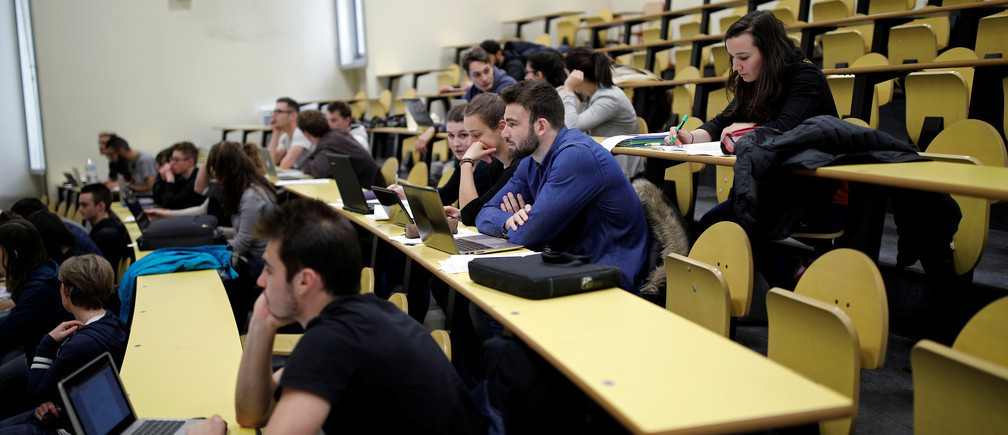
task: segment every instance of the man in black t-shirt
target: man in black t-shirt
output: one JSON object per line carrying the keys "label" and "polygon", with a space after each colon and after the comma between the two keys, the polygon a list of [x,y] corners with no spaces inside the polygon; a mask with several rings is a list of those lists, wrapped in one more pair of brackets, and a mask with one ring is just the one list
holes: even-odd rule
{"label": "man in black t-shirt", "polygon": [[[256,228],[256,236],[269,240],[263,258],[265,268],[257,283],[265,289],[255,303],[239,372],[236,396],[236,418],[242,426],[264,427],[267,433],[316,433],[321,429],[328,433],[484,433],[483,421],[453,367],[423,327],[393,305],[370,294],[359,294],[359,276],[362,262],[356,233],[347,220],[326,204],[316,200],[298,199],[281,205],[262,218]],[[271,352],[277,328],[297,320],[306,330],[282,370],[271,374]],[[216,415],[189,433],[224,433],[224,422]]]}

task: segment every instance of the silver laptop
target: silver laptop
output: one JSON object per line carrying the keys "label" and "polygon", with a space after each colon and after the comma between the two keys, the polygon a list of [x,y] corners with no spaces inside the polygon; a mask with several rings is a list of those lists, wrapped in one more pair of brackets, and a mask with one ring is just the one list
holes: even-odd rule
{"label": "silver laptop", "polygon": [[199,419],[138,419],[122,384],[110,353],[106,352],[58,383],[58,388],[64,403],[65,411],[70,418],[75,433],[83,435],[125,434],[143,433],[150,430],[161,430],[155,433],[184,434],[187,427],[203,421]]}
{"label": "silver laptop", "polygon": [[267,170],[266,174],[267,178],[282,180],[292,180],[305,178],[306,176],[302,171],[295,169],[277,169],[269,152],[268,148],[259,148],[258,150]]}
{"label": "silver laptop", "polygon": [[476,254],[512,250],[523,246],[503,239],[481,234],[473,236],[455,238],[451,231],[438,191],[433,188],[403,185],[404,190],[419,233],[424,244],[450,254]]}

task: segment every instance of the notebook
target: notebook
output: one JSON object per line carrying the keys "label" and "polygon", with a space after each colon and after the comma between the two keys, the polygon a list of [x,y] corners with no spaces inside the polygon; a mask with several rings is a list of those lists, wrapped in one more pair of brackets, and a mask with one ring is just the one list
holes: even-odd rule
{"label": "notebook", "polygon": [[373,214],[373,207],[366,200],[363,191],[358,180],[349,156],[340,154],[330,153],[326,153],[326,157],[330,165],[332,176],[336,183],[340,193],[343,203],[343,209],[349,211],[364,214]]}
{"label": "notebook", "polygon": [[396,192],[392,190],[378,186],[372,186],[371,189],[382,206],[386,207],[386,211],[389,218],[395,225],[404,226],[408,224],[414,223],[409,209],[407,205],[402,203]]}
{"label": "notebook", "polygon": [[86,435],[125,434],[144,433],[147,427],[167,426],[171,428],[162,433],[184,434],[186,428],[201,421],[200,419],[138,419],[119,376],[110,353],[106,352],[58,383],[58,389],[63,400],[66,414],[70,417],[75,433]]}
{"label": "notebook", "polygon": [[423,102],[417,98],[403,98],[402,100],[407,112],[407,129],[415,131],[435,125],[429,114]]}
{"label": "notebook", "polygon": [[419,233],[424,244],[450,254],[476,254],[511,250],[523,247],[507,240],[485,235],[479,235],[455,238],[452,233],[438,191],[433,188],[403,185],[404,190]]}

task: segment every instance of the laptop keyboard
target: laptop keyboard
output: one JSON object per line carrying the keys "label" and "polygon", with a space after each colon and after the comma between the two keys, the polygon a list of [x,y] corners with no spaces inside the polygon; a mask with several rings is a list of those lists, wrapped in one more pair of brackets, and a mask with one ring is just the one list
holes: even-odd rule
{"label": "laptop keyboard", "polygon": [[137,435],[172,434],[185,424],[185,420],[146,420],[133,433]]}
{"label": "laptop keyboard", "polygon": [[467,239],[460,239],[455,240],[457,248],[460,253],[464,253],[480,251],[485,250],[492,249],[492,247],[488,245],[477,242]]}

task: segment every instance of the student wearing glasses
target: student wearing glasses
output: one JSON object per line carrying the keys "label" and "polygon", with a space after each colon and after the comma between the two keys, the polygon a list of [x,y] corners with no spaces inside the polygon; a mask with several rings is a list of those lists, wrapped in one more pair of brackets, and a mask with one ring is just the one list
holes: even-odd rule
{"label": "student wearing glasses", "polygon": [[309,152],[313,149],[313,145],[305,136],[301,130],[297,128],[296,121],[299,114],[299,104],[294,100],[288,97],[282,97],[277,100],[270,122],[272,133],[268,147],[271,157],[276,165],[284,169],[299,168],[301,163],[306,159]]}
{"label": "student wearing glasses", "polygon": [[169,149],[170,153],[169,162],[159,168],[159,177],[154,186],[153,194],[154,202],[168,209],[181,209],[200,205],[206,200],[204,196],[194,191],[194,186],[197,174],[199,170],[196,165],[199,150],[190,142],[186,141],[174,144]]}
{"label": "student wearing glasses", "polygon": [[568,79],[563,57],[558,51],[551,49],[537,52],[528,57],[526,63],[524,80],[544,80],[548,82],[553,86],[557,88],[558,92],[562,92],[564,83]]}

